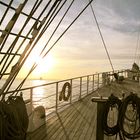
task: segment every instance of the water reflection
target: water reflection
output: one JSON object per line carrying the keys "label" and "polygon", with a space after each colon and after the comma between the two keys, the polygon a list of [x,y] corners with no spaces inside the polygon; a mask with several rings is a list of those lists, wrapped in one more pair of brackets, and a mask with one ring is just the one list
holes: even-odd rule
{"label": "water reflection", "polygon": [[[47,85],[49,86],[44,86],[38,87],[33,89],[33,104],[34,108],[41,105],[42,106],[44,106],[48,113],[50,111],[50,108],[54,106],[56,101],[55,102],[56,97],[55,94],[55,90],[54,86],[56,85]],[[46,83],[46,81],[40,80],[37,80],[33,81],[33,86],[38,85],[40,85]],[[54,96],[51,95],[54,94]],[[48,110],[49,108],[49,111]]]}
{"label": "water reflection", "polygon": [[33,102],[34,106],[35,107],[39,105],[43,105],[43,103],[41,99],[45,97],[44,96],[45,91],[43,87],[37,87],[39,88],[34,88],[33,91],[33,100],[34,104]]}
{"label": "water reflection", "polygon": [[37,87],[39,88],[34,88],[33,91],[33,99],[35,102],[36,98],[40,98],[44,97],[45,89],[42,87]]}

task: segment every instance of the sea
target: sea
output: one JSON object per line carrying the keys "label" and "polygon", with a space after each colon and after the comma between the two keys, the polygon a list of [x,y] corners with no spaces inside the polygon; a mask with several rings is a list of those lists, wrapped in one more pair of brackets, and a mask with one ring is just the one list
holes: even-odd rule
{"label": "sea", "polygon": [[[41,79],[37,80],[33,80],[29,79],[28,81],[27,79],[22,88],[24,90],[22,90],[17,94],[21,94],[22,93],[24,100],[32,99],[33,104],[33,108],[35,108],[38,106],[44,106],[48,115],[49,113],[53,112],[56,108],[56,103],[57,105],[58,109],[66,106],[69,105],[70,101],[70,100],[66,102],[67,101],[59,101],[59,95],[65,82],[70,82],[70,80],[64,81],[56,82],[60,80],[43,80]],[[79,99],[80,96],[83,97],[87,95],[87,91],[89,92],[93,90],[93,80],[91,79],[89,79],[88,84],[89,86],[87,90],[87,78],[86,78],[82,80],[82,85],[80,90],[80,79],[76,79],[72,81],[72,99],[71,101],[73,102]],[[15,90],[17,87],[22,81],[21,79],[16,79],[12,85],[10,89],[10,91]],[[5,80],[1,80],[1,85],[0,89],[5,81]],[[94,88],[95,88],[97,84],[96,80],[95,79]],[[57,103],[56,101],[56,97],[57,98],[58,97]],[[58,96],[55,95],[58,93]],[[81,96],[80,94],[81,91]],[[67,88],[66,90],[68,90]]]}

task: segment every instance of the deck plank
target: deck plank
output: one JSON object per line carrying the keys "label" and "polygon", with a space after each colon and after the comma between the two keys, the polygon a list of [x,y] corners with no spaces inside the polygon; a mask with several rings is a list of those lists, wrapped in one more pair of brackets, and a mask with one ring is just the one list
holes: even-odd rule
{"label": "deck plank", "polygon": [[[74,116],[71,116],[71,119],[67,121],[67,124],[62,122],[65,133],[62,131],[58,134],[60,135],[57,135],[57,138],[60,139],[69,139],[69,135],[71,132],[73,126],[75,126],[76,121],[77,123],[77,118],[78,114],[76,111]],[[80,107],[79,106],[79,108],[80,108]],[[66,134],[68,135],[65,135]]]}
{"label": "deck plank", "polygon": [[[83,120],[87,119],[84,117],[86,116],[88,112],[87,107],[84,106],[82,109],[79,109],[75,106],[73,106],[75,110],[78,114],[77,114],[76,118],[73,119],[73,124],[69,123],[69,126],[66,126],[69,133],[68,132],[69,136],[69,139],[72,139],[71,136],[74,132],[75,130],[76,132],[75,133],[79,130],[79,126],[83,124],[81,123],[85,122]],[[84,101],[80,101],[80,105],[81,103],[82,102]],[[63,139],[64,139],[64,137],[60,138]],[[82,116],[82,120],[81,118]]]}
{"label": "deck plank", "polygon": [[89,115],[92,115],[92,111],[89,109],[91,104],[89,103],[93,103],[89,101],[87,102],[90,104],[85,105],[87,104],[83,105],[86,107],[86,110],[85,110],[83,115],[81,115],[83,116],[79,115],[79,120],[81,120],[79,123],[78,127],[79,127],[77,130],[77,131],[74,136],[73,139],[80,139],[78,138],[83,139],[79,137],[83,136],[81,137],[83,137],[84,133],[85,133],[85,129],[87,129],[87,127],[91,122],[90,123],[89,119],[91,116]]}
{"label": "deck plank", "polygon": [[[60,136],[60,135],[64,135],[68,140],[68,136],[67,127],[66,126],[73,123],[73,119],[78,115],[78,113],[74,111],[72,111],[69,116],[64,119],[63,116],[63,115],[56,114],[58,115],[56,116],[58,116],[61,127],[61,130],[59,127],[59,129],[54,135],[53,133],[52,139],[56,139],[56,136],[58,140]],[[77,107],[80,108],[80,106]]]}

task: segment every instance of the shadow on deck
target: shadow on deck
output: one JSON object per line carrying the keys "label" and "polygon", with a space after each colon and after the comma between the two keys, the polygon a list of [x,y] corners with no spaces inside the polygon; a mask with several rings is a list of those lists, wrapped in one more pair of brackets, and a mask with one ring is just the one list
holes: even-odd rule
{"label": "shadow on deck", "polygon": [[47,120],[46,119],[46,124],[42,126],[38,129],[32,133],[28,134],[27,140],[95,140],[96,138],[96,130],[97,104],[92,102],[91,103],[91,98],[98,95],[99,94],[103,96],[110,96],[111,93],[120,97],[121,97],[123,93],[129,94],[130,92],[134,92],[138,93],[140,90],[138,83],[130,81],[131,80],[127,80],[122,83],[123,84],[112,83],[112,84],[99,89],[81,100],[72,104],[68,108],[61,112],[60,113],[56,113],[53,117]]}
{"label": "shadow on deck", "polygon": [[29,134],[27,140],[31,139],[32,140],[73,140],[90,139],[94,140],[95,136],[96,117],[96,103],[92,103],[91,101],[91,97],[94,95],[89,95],[89,96],[73,104],[66,109],[66,110],[59,113],[55,113],[57,114],[45,122],[47,123],[41,127],[34,132]]}

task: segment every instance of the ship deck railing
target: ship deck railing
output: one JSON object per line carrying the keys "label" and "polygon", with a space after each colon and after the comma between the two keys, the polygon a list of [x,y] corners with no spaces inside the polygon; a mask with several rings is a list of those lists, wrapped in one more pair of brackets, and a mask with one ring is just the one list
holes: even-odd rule
{"label": "ship deck railing", "polygon": [[[102,99],[106,97],[110,96],[111,93],[115,93],[120,97],[123,92],[127,92],[129,88],[133,91],[135,89],[139,87],[137,82],[132,80],[132,77],[129,78],[130,70],[122,70],[118,71],[114,71],[125,78],[122,84],[115,81],[112,71],[108,72],[99,73],[68,79],[59,81],[35,86],[21,89],[17,92],[22,92],[25,99],[26,104],[31,106],[32,114],[29,113],[29,118],[30,122],[28,127],[27,140],[39,140],[37,139],[45,140],[49,139],[50,140],[58,139],[71,140],[71,139],[76,140],[82,140],[86,139],[91,140],[98,140],[108,139],[108,137],[104,135],[103,131],[101,132],[102,129],[98,120],[99,120],[102,112],[101,109],[104,104],[101,102],[91,102],[93,97],[98,97]],[[59,96],[62,90],[63,86],[68,81],[71,85],[71,95],[68,101],[59,101]],[[36,110],[37,108],[42,110],[42,106],[45,108],[46,117],[42,119],[42,111]],[[29,97],[27,99],[26,93]],[[115,137],[110,138],[113,140]]]}
{"label": "ship deck railing", "polygon": [[[43,84],[20,89],[21,90],[17,90],[18,93],[22,92],[26,104],[28,104],[30,103],[33,108],[36,108],[38,106],[44,106],[44,107],[46,111],[46,115],[48,115],[63,109],[70,105],[70,104],[80,100],[81,99],[92,93],[98,89],[102,87],[112,81],[115,80],[112,74],[113,74],[113,70],[108,72],[97,73],[93,74],[79,77],[72,78],[70,79],[60,80],[60,81]],[[68,101],[59,101],[59,96],[62,90],[63,86],[66,82],[69,82],[71,86],[71,93],[70,97]],[[124,78],[128,77],[128,71],[130,70],[126,69],[128,70],[116,70],[115,72],[122,76],[126,77]],[[10,91],[6,94],[10,94],[14,91]],[[111,75],[108,77],[104,77],[104,75]],[[104,79],[104,78],[108,78],[109,79]]]}

